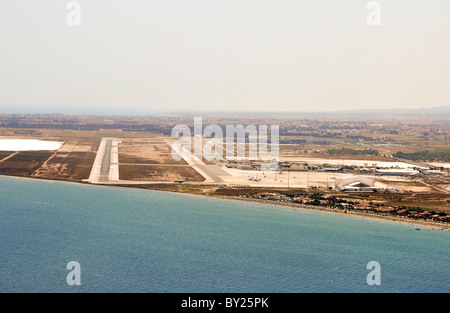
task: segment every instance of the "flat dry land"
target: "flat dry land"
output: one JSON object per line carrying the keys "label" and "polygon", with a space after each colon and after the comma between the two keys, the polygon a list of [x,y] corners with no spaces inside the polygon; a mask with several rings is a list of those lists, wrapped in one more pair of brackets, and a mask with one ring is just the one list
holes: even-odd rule
{"label": "flat dry land", "polygon": [[138,164],[165,164],[184,165],[188,164],[183,160],[175,161],[171,153],[171,147],[164,142],[160,143],[143,142],[139,143],[122,142],[119,147],[119,163]]}
{"label": "flat dry land", "polygon": [[31,175],[34,177],[53,179],[60,179],[70,181],[80,181],[88,178],[91,171],[92,164],[95,158],[95,153],[91,152],[80,152],[62,153],[58,152],[37,170]]}
{"label": "flat dry land", "polygon": [[135,139],[123,139],[119,147],[119,176],[120,180],[132,181],[167,182],[172,182],[175,180],[182,180],[186,178],[192,182],[202,182],[206,179],[201,175],[184,160],[175,160],[172,155],[172,148],[165,142],[163,137],[157,138],[145,139],[141,138]]}
{"label": "flat dry land", "polygon": [[12,139],[36,139],[61,141],[65,142],[58,151],[22,151],[5,160],[13,152],[8,152],[0,151],[0,175],[21,176],[50,179],[73,181],[81,181],[88,178],[89,176],[99,143],[101,139],[97,132],[70,131],[60,130],[42,130],[38,131],[32,130],[29,135],[19,134],[15,133],[27,132],[24,130],[16,131],[3,129],[2,134]]}
{"label": "flat dry land", "polygon": [[12,157],[0,163],[0,175],[23,176],[29,176],[33,174],[38,168],[40,168],[45,161],[55,153],[51,151],[24,151],[18,153]]}
{"label": "flat dry land", "polygon": [[71,181],[80,181],[88,178],[90,173],[93,162],[95,158],[98,141],[97,139],[87,139],[83,140],[75,139],[69,139],[60,149],[45,160],[45,162],[30,176],[49,179],[57,179]]}
{"label": "flat dry land", "polygon": [[186,178],[192,182],[201,182],[206,179],[202,176],[194,169],[189,166],[169,166],[147,165],[119,165],[119,177],[121,180],[136,181],[167,181],[182,180]]}
{"label": "flat dry land", "polygon": [[14,153],[15,152],[5,151],[0,151],[0,162]]}

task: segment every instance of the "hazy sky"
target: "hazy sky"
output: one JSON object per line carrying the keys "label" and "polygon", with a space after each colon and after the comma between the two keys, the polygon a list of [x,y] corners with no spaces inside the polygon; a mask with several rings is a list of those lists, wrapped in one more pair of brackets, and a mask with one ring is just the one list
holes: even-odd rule
{"label": "hazy sky", "polygon": [[81,0],[81,26],[67,26],[67,0],[14,0],[0,2],[0,113],[46,112],[120,114],[144,114],[156,111],[177,110],[320,111],[348,109],[395,108],[414,108],[450,105],[450,0],[378,0],[381,7],[381,26],[369,26],[366,21],[369,11],[365,0],[152,0]]}

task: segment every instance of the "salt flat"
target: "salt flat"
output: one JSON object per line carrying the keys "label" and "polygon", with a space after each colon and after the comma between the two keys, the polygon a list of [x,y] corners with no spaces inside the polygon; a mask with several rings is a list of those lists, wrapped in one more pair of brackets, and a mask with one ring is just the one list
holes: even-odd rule
{"label": "salt flat", "polygon": [[0,151],[30,151],[53,150],[58,150],[65,142],[47,141],[31,139],[0,139]]}
{"label": "salt flat", "polygon": [[430,162],[432,163],[427,163],[432,166],[439,167],[450,168],[450,163],[436,162]]}
{"label": "salt flat", "polygon": [[314,158],[298,156],[284,156],[280,156],[280,161],[301,162],[305,162],[309,164],[323,164],[355,166],[371,167],[390,168],[395,168],[406,169],[416,167],[420,168],[424,168],[424,167],[404,162],[379,161],[367,160],[350,160],[334,159]]}

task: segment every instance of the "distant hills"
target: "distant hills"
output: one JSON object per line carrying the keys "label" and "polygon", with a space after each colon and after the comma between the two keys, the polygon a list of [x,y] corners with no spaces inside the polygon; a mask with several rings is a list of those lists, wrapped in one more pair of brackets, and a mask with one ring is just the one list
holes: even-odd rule
{"label": "distant hills", "polygon": [[328,112],[325,114],[333,113],[337,113],[355,115],[365,114],[374,115],[421,115],[450,115],[450,106],[441,106],[439,107],[426,108],[410,109],[382,109],[360,110],[341,110],[332,112]]}
{"label": "distant hills", "polygon": [[405,116],[426,116],[443,117],[450,116],[450,106],[438,106],[440,107],[408,109],[371,109],[349,110],[317,111],[292,111],[245,111],[247,110],[237,111],[209,110],[172,110],[162,111],[164,110],[143,113],[139,114],[135,112],[116,114],[104,114],[100,113],[92,114],[84,113],[72,114],[65,112],[52,113],[10,112],[0,112],[0,115],[25,115],[30,114],[78,116],[189,116],[244,117],[279,117],[284,116],[321,117],[340,116],[342,117],[349,116],[368,117],[375,116],[383,117],[388,116],[394,116],[398,117]]}
{"label": "distant hills", "polygon": [[321,116],[325,117],[336,116],[360,116],[358,117],[383,116],[436,116],[440,117],[445,116],[450,116],[450,106],[440,106],[440,107],[409,109],[372,109],[350,110],[316,111],[318,112],[308,111],[262,111],[258,112],[252,111],[217,111],[213,110],[207,111],[175,111],[167,114],[170,115],[205,116],[222,116],[227,117],[231,116],[240,117],[265,117],[270,116],[274,117],[289,116],[317,117]]}

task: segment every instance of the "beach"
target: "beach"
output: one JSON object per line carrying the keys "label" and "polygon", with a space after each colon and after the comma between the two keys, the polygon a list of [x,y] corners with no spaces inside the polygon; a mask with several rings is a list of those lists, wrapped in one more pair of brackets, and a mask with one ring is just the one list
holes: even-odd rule
{"label": "beach", "polygon": [[247,198],[237,197],[217,196],[217,198],[227,200],[231,200],[249,202],[275,206],[279,206],[292,209],[309,210],[324,212],[343,215],[349,215],[361,217],[366,219],[370,219],[393,222],[398,223],[408,224],[412,226],[417,225],[431,227],[435,229],[439,229],[443,230],[445,229],[450,231],[450,225],[447,223],[441,223],[436,221],[418,220],[405,217],[397,216],[392,216],[373,213],[360,212],[353,210],[335,209],[327,207],[322,207],[302,204],[268,200]]}

